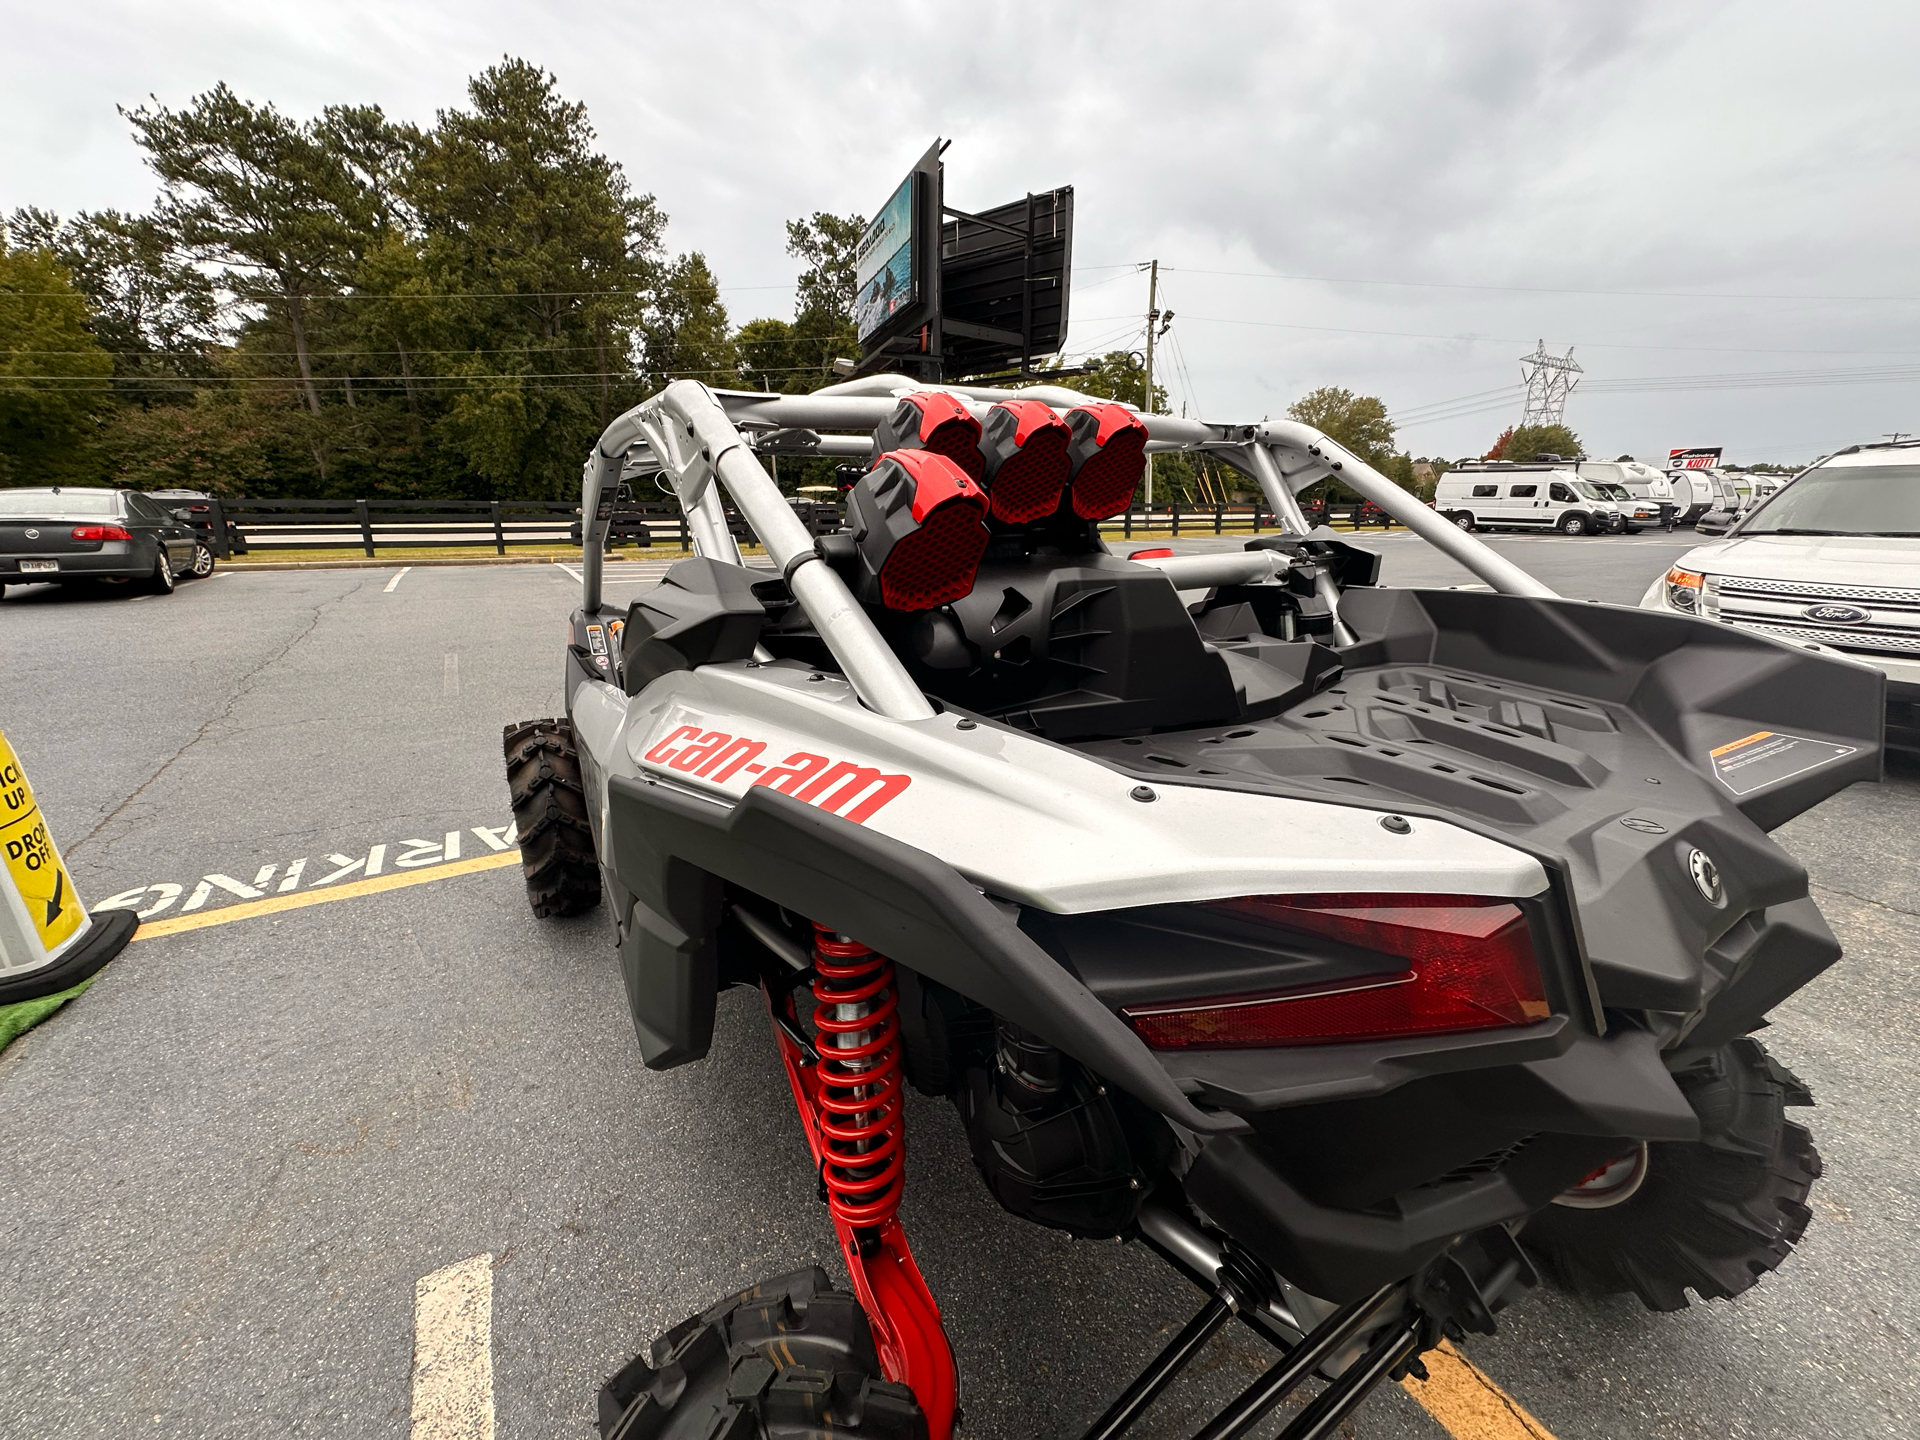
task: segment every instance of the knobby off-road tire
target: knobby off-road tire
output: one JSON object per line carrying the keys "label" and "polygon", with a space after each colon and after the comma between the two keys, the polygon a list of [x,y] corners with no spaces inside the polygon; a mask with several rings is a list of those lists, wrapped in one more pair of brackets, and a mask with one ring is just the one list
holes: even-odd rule
{"label": "knobby off-road tire", "polygon": [[926,1422],[909,1388],[883,1379],[865,1315],[853,1296],[830,1289],[827,1275],[816,1267],[762,1281],[676,1326],[607,1382],[599,1393],[599,1428],[603,1440],[870,1440],[927,1440]]}
{"label": "knobby off-road tire", "polygon": [[587,801],[570,723],[563,719],[541,719],[505,726],[503,740],[512,812],[531,907],[536,918],[575,916],[591,908],[601,900],[601,880],[588,818]]}
{"label": "knobby off-road tire", "polygon": [[1823,1166],[1806,1128],[1785,1119],[1784,1107],[1813,1104],[1809,1090],[1751,1038],[1739,1039],[1675,1077],[1702,1122],[1700,1141],[1652,1143],[1645,1183],[1629,1200],[1603,1210],[1550,1206],[1528,1222],[1519,1239],[1560,1286],[1586,1296],[1633,1292],[1653,1311],[1674,1311],[1686,1307],[1688,1288],[1703,1299],[1728,1299],[1746,1290],[1787,1258],[1812,1216],[1805,1201]]}

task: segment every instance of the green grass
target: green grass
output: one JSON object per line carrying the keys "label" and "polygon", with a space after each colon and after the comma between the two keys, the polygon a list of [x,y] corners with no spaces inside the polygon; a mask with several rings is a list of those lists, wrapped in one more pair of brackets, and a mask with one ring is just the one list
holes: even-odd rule
{"label": "green grass", "polygon": [[[235,556],[231,564],[296,564],[329,561],[369,559],[360,545],[345,547],[254,550],[243,556]],[[403,563],[429,559],[500,559],[493,544],[468,546],[378,546],[373,561]],[[509,546],[505,558],[538,561],[579,562],[582,552],[579,546]],[[622,547],[612,553],[619,558],[672,560],[686,557],[689,552],[658,545],[651,547]]]}
{"label": "green grass", "polygon": [[0,1006],[0,1051],[4,1051],[19,1035],[39,1024],[48,1018],[66,1003],[82,994],[98,976],[91,976],[69,989],[33,999]]}

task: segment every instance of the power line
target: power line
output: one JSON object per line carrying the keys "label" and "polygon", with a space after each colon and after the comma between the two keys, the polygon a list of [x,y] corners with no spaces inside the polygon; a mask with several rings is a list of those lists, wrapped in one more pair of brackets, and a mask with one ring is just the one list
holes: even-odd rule
{"label": "power line", "polygon": [[1917,302],[1920,295],[1827,295],[1673,291],[1498,285],[1480,283],[1348,278],[1275,272],[1251,272],[1165,267],[1187,274],[1269,279],[1292,282],[1432,289],[1449,289],[1516,293],[1676,299],[1706,299],[1832,302],[1839,303],[1870,302]]}
{"label": "power line", "polygon": [[[1512,337],[1387,331],[1201,316],[1184,313],[1181,318],[1191,323],[1210,323],[1260,328],[1274,328],[1312,332],[1445,341],[1462,344],[1525,344],[1524,337]],[[1589,349],[1621,349],[1681,353],[1852,355],[1897,355],[1920,354],[1917,350],[1866,349],[1798,349],[1771,347],[1755,347],[1640,345],[1618,342],[1600,342],[1582,339],[1577,344]],[[1088,317],[1094,322],[1126,317]]]}

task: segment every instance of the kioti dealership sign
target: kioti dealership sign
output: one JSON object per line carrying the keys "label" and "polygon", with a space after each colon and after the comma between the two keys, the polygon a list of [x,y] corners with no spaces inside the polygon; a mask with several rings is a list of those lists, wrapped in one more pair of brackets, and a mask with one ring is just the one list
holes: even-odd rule
{"label": "kioti dealership sign", "polygon": [[1723,447],[1672,448],[1669,453],[1668,469],[1700,469],[1716,467],[1720,464]]}

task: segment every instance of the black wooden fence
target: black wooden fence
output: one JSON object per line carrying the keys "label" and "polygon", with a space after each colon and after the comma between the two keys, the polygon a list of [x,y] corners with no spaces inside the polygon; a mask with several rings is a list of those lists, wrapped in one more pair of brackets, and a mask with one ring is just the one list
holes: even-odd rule
{"label": "black wooden fence", "polygon": [[[218,554],[304,549],[357,550],[372,558],[383,548],[489,547],[502,556],[514,547],[579,545],[579,504],[565,501],[353,500],[273,500],[241,498],[210,502],[210,529]],[[1110,536],[1117,529],[1122,538],[1265,532],[1280,528],[1264,505],[1169,505],[1142,505],[1102,526]],[[611,542],[687,550],[691,543],[685,519],[674,504],[662,501],[621,505],[614,514]],[[1346,529],[1388,528],[1387,516],[1372,505],[1307,506],[1308,519]],[[839,503],[801,501],[795,506],[816,535],[840,528],[844,512]],[[730,509],[729,519],[740,540],[753,538],[739,516]]]}

